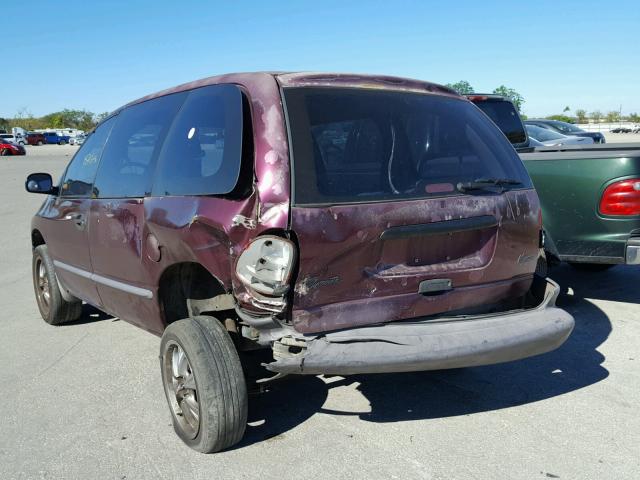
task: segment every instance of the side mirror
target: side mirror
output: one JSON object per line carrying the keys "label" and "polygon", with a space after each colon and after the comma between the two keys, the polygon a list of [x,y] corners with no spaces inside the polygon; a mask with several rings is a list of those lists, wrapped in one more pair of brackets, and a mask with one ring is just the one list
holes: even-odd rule
{"label": "side mirror", "polygon": [[29,175],[28,176],[25,185],[26,190],[31,193],[50,194],[56,195],[58,192],[58,188],[53,185],[53,181],[51,175],[47,173],[34,173]]}

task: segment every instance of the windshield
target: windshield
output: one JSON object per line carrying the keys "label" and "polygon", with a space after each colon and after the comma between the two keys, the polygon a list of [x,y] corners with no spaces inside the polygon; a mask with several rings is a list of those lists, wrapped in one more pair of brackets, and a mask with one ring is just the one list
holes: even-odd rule
{"label": "windshield", "polygon": [[581,133],[584,131],[583,130],[571,124],[562,122],[553,122],[552,125],[556,128],[562,132],[566,134],[577,133]]}
{"label": "windshield", "polygon": [[499,101],[488,100],[475,103],[505,134],[512,144],[522,144],[526,142],[526,137],[524,129],[520,119],[514,107],[510,102],[498,100]]}
{"label": "windshield", "polygon": [[525,125],[529,136],[537,140],[542,142],[547,141],[562,140],[567,137],[557,132],[533,125]]}
{"label": "windshield", "polygon": [[359,202],[460,194],[456,189],[457,183],[486,178],[513,179],[521,183],[510,188],[531,188],[530,179],[514,149],[495,125],[470,102],[436,95],[362,89],[326,88],[289,88],[284,91],[294,159],[294,192],[296,204]]}

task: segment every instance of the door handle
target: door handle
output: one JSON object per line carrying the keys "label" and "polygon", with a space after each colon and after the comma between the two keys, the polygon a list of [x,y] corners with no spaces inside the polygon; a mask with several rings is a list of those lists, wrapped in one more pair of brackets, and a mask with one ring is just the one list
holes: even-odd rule
{"label": "door handle", "polygon": [[113,218],[115,215],[113,212],[114,205],[113,204],[109,202],[110,203],[106,203],[103,205],[105,212],[105,217],[109,218]]}
{"label": "door handle", "polygon": [[64,218],[64,220],[72,220],[75,225],[81,230],[85,228],[86,222],[85,215],[80,213],[73,213],[71,214],[67,214]]}

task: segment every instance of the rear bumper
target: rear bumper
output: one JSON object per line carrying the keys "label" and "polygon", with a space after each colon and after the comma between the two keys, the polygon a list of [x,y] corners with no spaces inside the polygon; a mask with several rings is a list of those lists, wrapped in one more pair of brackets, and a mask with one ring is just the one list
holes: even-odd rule
{"label": "rear bumper", "polygon": [[[554,305],[559,291],[558,285],[547,279],[543,301],[535,308],[504,313],[454,319],[440,318],[436,321],[426,321],[396,322],[383,325],[344,330],[312,337],[305,337],[278,341],[274,346],[275,361],[265,366],[271,371],[288,374],[333,374],[342,375],[366,373],[401,372],[445,369],[495,364],[524,358],[548,352],[560,346],[567,338],[573,329],[574,321],[571,315]],[[292,350],[286,345],[295,346]]]}
{"label": "rear bumper", "polygon": [[640,264],[640,238],[636,237],[629,240],[626,247],[625,262],[627,264],[636,265]]}
{"label": "rear bumper", "polygon": [[[633,236],[627,240],[626,239],[595,242],[583,243],[593,250],[594,254],[584,255],[579,254],[575,255],[560,254],[558,258],[562,261],[577,263],[606,264],[619,264],[640,265],[640,237]],[[577,247],[572,244],[573,250],[584,250],[583,246]],[[625,232],[624,237],[628,238],[629,234]]]}

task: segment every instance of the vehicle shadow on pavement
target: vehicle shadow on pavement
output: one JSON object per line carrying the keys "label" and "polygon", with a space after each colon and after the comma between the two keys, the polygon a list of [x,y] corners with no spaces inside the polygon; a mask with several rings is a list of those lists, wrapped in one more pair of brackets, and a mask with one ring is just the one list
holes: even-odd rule
{"label": "vehicle shadow on pavement", "polygon": [[640,281],[640,268],[635,265],[617,265],[607,270],[599,272],[582,271],[565,264],[551,269],[550,276],[566,289],[570,287],[574,291],[574,295],[584,298],[633,303],[640,303],[640,293],[637,288]]}
{"label": "vehicle shadow on pavement", "polygon": [[80,318],[74,321],[65,323],[60,325],[62,327],[78,325],[87,324],[109,319],[114,320],[114,317],[88,304],[83,303],[82,308],[82,313]]}
{"label": "vehicle shadow on pavement", "polygon": [[[557,303],[575,317],[576,326],[570,337],[559,349],[546,354],[514,362],[490,366],[449,370],[395,374],[356,375],[348,377],[291,377],[270,387],[270,391],[250,398],[249,425],[244,439],[236,448],[263,441],[270,441],[305,421],[317,412],[337,416],[356,416],[368,422],[393,422],[459,416],[511,407],[539,401],[586,387],[602,380],[608,376],[608,372],[602,365],[605,357],[596,350],[607,338],[611,331],[611,324],[606,314],[594,304],[579,295],[591,284],[580,276],[571,275],[568,279],[574,294],[567,296],[564,278],[559,279],[564,290]],[[359,412],[333,410],[323,407],[331,389],[352,384],[370,403],[370,412]]]}

